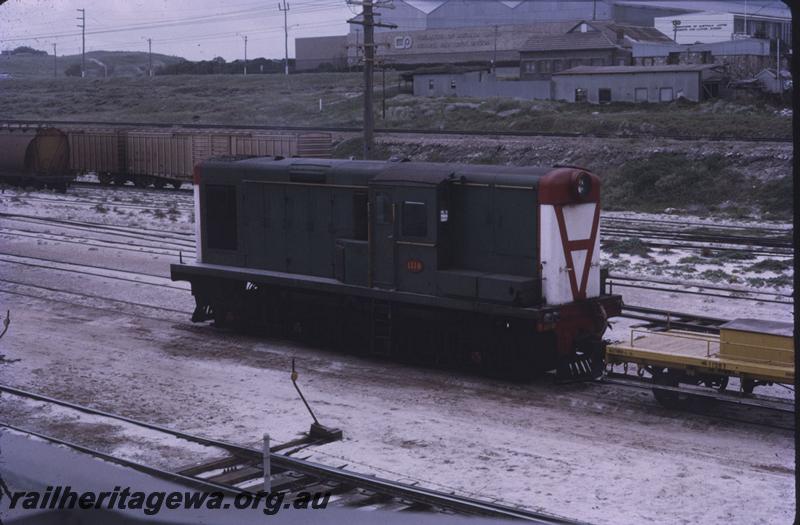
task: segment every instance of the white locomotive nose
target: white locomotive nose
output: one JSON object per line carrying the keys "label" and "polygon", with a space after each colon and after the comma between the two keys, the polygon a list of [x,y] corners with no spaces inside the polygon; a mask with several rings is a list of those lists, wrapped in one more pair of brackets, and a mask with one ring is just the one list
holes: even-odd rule
{"label": "white locomotive nose", "polygon": [[542,290],[546,303],[552,305],[564,304],[600,296],[599,253],[599,195],[597,183],[590,174],[582,170],[562,168],[545,177],[540,186],[540,244],[543,282]]}

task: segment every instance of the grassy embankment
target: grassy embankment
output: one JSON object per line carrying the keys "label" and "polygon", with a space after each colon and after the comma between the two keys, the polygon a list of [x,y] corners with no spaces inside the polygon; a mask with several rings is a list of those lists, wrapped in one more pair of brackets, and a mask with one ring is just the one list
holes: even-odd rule
{"label": "grassy embankment", "polygon": [[[322,73],[318,74],[233,76],[221,75],[97,79],[28,77],[0,81],[0,118],[121,121],[306,126],[359,126],[361,121],[361,75],[357,73]],[[724,101],[638,105],[629,104],[593,105],[499,99],[484,100],[415,98],[405,94],[397,95],[397,78],[391,74],[386,82],[390,89],[385,122],[379,117],[380,88],[376,98],[377,127],[454,129],[513,130],[578,133],[602,133],[635,139],[668,135],[729,138],[746,137],[791,137],[792,119],[768,104],[740,104]],[[684,208],[692,203],[712,212],[721,207],[734,214],[754,209],[778,217],[791,215],[791,178],[790,172],[765,180],[747,176],[747,166],[736,165],[736,160],[713,155],[700,157],[679,153],[634,154],[644,146],[631,139],[631,157],[619,156],[611,166],[605,166],[605,205],[611,208],[656,211],[669,207]],[[505,162],[496,152],[488,151],[470,162]],[[359,154],[356,140],[338,148],[339,155]],[[455,161],[464,157],[449,158],[446,153],[439,156],[427,154],[428,160]],[[575,151],[576,160],[593,167],[592,160]]]}

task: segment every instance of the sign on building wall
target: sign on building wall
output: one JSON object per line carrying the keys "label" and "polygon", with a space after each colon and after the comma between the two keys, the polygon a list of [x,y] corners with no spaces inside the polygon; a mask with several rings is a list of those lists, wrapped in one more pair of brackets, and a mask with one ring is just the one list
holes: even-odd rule
{"label": "sign on building wall", "polygon": [[654,27],[671,38],[677,37],[677,44],[710,43],[728,41],[732,40],[734,31],[734,16],[730,13],[697,13],[695,14],[684,14],[666,17],[658,17],[654,19]]}

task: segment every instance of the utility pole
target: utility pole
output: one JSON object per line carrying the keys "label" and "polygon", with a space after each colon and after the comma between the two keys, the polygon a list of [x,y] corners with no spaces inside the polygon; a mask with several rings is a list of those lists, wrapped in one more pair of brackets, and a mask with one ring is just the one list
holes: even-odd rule
{"label": "utility pole", "polygon": [[593,13],[592,20],[595,21],[596,19],[596,0],[593,0]]}
{"label": "utility pole", "polygon": [[385,74],[386,68],[385,63],[381,63],[382,81],[382,120],[385,121],[386,117],[386,78]]}
{"label": "utility pole", "polygon": [[494,25],[494,51],[492,63],[492,73],[496,73],[497,53],[497,49],[498,29],[498,25]]}
{"label": "utility pole", "polygon": [[57,44],[53,42],[52,47],[53,45],[54,63],[54,78],[58,77],[57,76]]}
{"label": "utility pole", "polygon": [[147,39],[148,43],[148,71],[149,77],[153,78],[152,57],[152,40],[153,39],[149,38]]}
{"label": "utility pole", "polygon": [[248,38],[245,34],[243,37],[244,43],[244,66],[243,75],[246,76],[247,74],[247,44]]}
{"label": "utility pole", "polygon": [[288,12],[290,8],[286,1],[287,0],[283,0],[283,5],[278,4],[279,11],[283,12],[284,16],[285,47],[285,75],[289,76],[288,55]]}
{"label": "utility pole", "polygon": [[373,147],[374,125],[373,102],[373,74],[375,58],[374,27],[396,28],[396,24],[383,24],[374,20],[374,7],[394,7],[384,0],[380,1],[368,0],[348,0],[348,3],[362,6],[363,10],[361,14],[363,20],[350,19],[348,23],[363,25],[364,29],[364,115],[363,119],[364,133],[364,159],[367,160],[371,158]]}
{"label": "utility pole", "polygon": [[77,9],[82,15],[76,19],[81,20],[81,24],[76,27],[82,28],[82,49],[81,72],[81,78],[85,77],[85,25],[86,27],[85,18],[85,9]]}

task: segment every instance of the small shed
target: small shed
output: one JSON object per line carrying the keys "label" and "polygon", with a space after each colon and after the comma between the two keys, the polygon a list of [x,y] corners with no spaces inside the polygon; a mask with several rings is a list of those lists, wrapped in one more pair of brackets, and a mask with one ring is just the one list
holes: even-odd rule
{"label": "small shed", "polygon": [[776,74],[776,69],[764,69],[754,77],[763,90],[769,93],[782,93],[792,88],[792,78],[791,73],[787,70],[781,70],[780,74]]}
{"label": "small shed", "polygon": [[693,101],[698,101],[718,96],[722,77],[719,66],[703,64],[693,65],[632,66],[579,66],[553,75],[553,89],[554,99],[575,102],[605,103],[610,102],[668,102],[681,98]]}
{"label": "small shed", "polygon": [[413,92],[415,96],[428,97],[459,97],[478,98],[501,97],[534,100],[551,100],[551,81],[527,81],[510,78],[503,79],[486,68],[450,67],[418,69],[410,75],[413,77]]}

